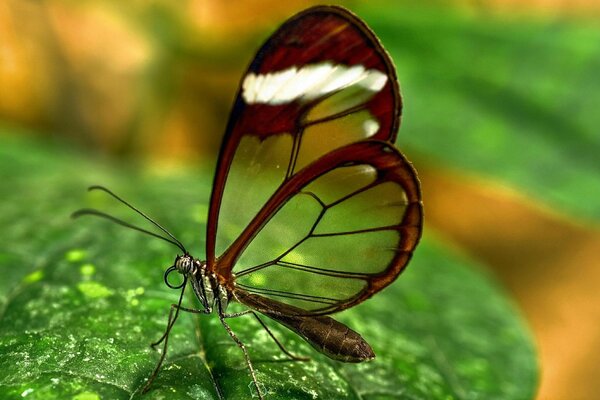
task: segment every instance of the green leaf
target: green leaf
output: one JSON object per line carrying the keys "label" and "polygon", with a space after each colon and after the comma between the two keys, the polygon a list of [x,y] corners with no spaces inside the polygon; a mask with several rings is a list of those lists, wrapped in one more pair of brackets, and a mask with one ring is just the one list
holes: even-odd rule
{"label": "green leaf", "polygon": [[[178,293],[163,285],[163,272],[172,262],[177,250],[166,243],[100,220],[89,219],[71,220],[68,215],[77,208],[93,206],[124,214],[122,207],[101,194],[85,194],[85,187],[90,184],[106,184],[167,226],[199,257],[203,257],[205,212],[213,174],[207,171],[192,171],[160,177],[76,155],[51,145],[0,135],[0,194],[3,198],[0,216],[3,228],[0,241],[0,398],[55,399],[135,399],[160,356],[149,348],[149,343],[159,338],[166,326],[169,304],[177,300]],[[532,399],[537,381],[537,365],[532,340],[513,304],[477,265],[443,246],[434,236],[426,235],[407,271],[392,286],[363,304],[336,316],[369,340],[378,357],[372,362],[360,364],[340,364],[317,353],[296,335],[271,321],[269,325],[292,352],[314,358],[311,362],[288,362],[253,318],[241,317],[230,321],[233,329],[248,346],[259,379],[269,399],[379,399],[414,398],[441,399]],[[240,350],[232,342],[216,317],[184,314],[173,329],[166,363],[146,398],[157,399],[248,399],[254,390]],[[188,293],[186,305],[198,307],[193,297]],[[128,220],[143,223],[129,212]]]}
{"label": "green leaf", "polygon": [[559,210],[600,221],[600,202],[585,200],[600,198],[600,136],[598,130],[600,119],[597,109],[600,98],[600,26],[595,19],[559,19],[488,14],[483,11],[473,14],[457,8],[416,6],[399,8],[397,1],[378,1],[375,6],[372,2],[356,4],[354,11],[367,20],[393,57],[405,101],[403,123],[398,140],[402,149],[416,150],[422,158],[503,182]]}

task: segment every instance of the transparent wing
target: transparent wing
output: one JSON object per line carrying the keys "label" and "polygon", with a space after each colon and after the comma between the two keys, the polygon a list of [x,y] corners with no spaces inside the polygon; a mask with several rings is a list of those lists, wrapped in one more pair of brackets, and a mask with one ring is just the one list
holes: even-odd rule
{"label": "transparent wing", "polygon": [[263,45],[244,76],[234,105],[221,150],[214,182],[207,228],[207,261],[209,269],[223,276],[228,276],[234,264],[218,261],[217,256],[226,253],[267,202],[296,176],[300,170],[327,153],[346,145],[365,139],[393,140],[399,124],[400,100],[394,69],[390,60],[373,33],[356,17],[344,9],[336,7],[314,7],[286,21]]}
{"label": "transparent wing", "polygon": [[420,237],[422,224],[422,210],[419,184],[412,166],[397,150],[387,143],[378,141],[363,141],[330,152],[289,179],[264,206],[218,262],[233,266],[234,279],[227,278],[234,293],[240,293],[239,300],[243,302],[244,293],[258,294],[300,309],[310,315],[332,313],[361,302],[392,282],[406,266]]}

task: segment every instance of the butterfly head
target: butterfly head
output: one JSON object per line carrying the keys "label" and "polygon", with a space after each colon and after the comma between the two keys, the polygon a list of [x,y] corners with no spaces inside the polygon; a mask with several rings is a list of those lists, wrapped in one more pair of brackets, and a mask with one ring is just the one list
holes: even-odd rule
{"label": "butterfly head", "polygon": [[191,255],[187,254],[182,255],[178,255],[175,259],[174,266],[177,271],[183,275],[195,274],[199,263],[199,261],[194,259]]}
{"label": "butterfly head", "polygon": [[[184,255],[180,255],[176,256],[173,265],[168,268],[165,272],[164,276],[164,280],[168,287],[175,289],[178,289],[183,287],[187,281],[188,277],[195,276],[198,272],[203,273],[206,263],[202,262],[197,259],[186,253]],[[169,282],[168,275],[175,271],[184,276],[184,280],[182,284],[178,285],[174,285]]]}

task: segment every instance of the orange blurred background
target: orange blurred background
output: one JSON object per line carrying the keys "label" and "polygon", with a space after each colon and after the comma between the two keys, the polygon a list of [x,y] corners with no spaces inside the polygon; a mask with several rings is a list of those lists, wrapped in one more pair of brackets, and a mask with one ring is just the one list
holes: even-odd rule
{"label": "orange blurred background", "polygon": [[[101,2],[4,0],[0,5],[0,122],[29,127],[33,135],[59,137],[91,150],[117,157],[131,157],[146,161],[154,168],[165,168],[182,162],[213,162],[239,79],[262,37],[290,15],[317,2],[296,0],[280,1],[241,0],[226,2],[216,0]],[[596,368],[600,359],[600,292],[596,287],[600,279],[597,257],[600,246],[599,226],[564,215],[512,189],[471,172],[451,168],[424,155],[410,154],[417,162],[424,187],[427,225],[464,252],[488,265],[515,298],[534,331],[541,359],[540,399],[600,399],[600,385],[595,382]],[[509,19],[593,18],[600,15],[599,0],[562,1],[558,0],[458,0],[454,2],[431,2],[430,6],[455,7],[472,16],[496,14]],[[351,8],[359,1],[339,2]]]}

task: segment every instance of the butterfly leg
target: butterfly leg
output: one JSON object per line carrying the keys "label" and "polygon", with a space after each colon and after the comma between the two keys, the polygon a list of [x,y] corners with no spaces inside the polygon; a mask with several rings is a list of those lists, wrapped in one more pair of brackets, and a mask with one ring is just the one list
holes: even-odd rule
{"label": "butterfly leg", "polygon": [[[245,346],[241,341],[235,334],[225,320],[228,317],[238,316],[248,314],[245,312],[232,314],[227,315],[219,311],[219,318],[222,324],[230,336],[242,350],[244,354],[245,360],[250,372],[253,382],[258,394],[258,398],[261,400],[264,400],[264,396],[263,396],[259,386],[253,366],[248,354],[247,350]],[[235,314],[240,314],[236,315]]]}
{"label": "butterfly leg", "polygon": [[180,306],[172,303],[169,315],[169,322],[167,328],[159,340],[149,345],[154,349],[161,343],[166,339],[178,316],[176,315],[174,319],[171,318],[174,309],[178,309],[179,311],[183,311],[196,314],[210,314],[210,312],[204,309],[200,310],[201,309],[193,309]]}
{"label": "butterfly leg", "polygon": [[287,350],[284,346],[275,336],[272,332],[267,326],[260,318],[256,312],[252,311],[251,312],[265,330],[277,345],[283,353],[293,360],[298,361],[308,361],[312,360],[309,357],[299,356],[292,353]]}
{"label": "butterfly leg", "polygon": [[224,318],[233,318],[245,315],[252,314],[260,324],[273,340],[282,352],[291,359],[297,361],[309,361],[312,360],[308,357],[299,356],[295,355],[285,348],[285,347],[276,337],[264,322],[260,318],[256,312],[252,310],[245,310],[245,311],[223,315]]}
{"label": "butterfly leg", "polygon": [[168,320],[167,327],[161,338],[157,341],[151,344],[153,348],[162,342],[163,344],[163,349],[159,360],[154,370],[142,390],[142,393],[146,393],[151,386],[159,371],[166,356],[168,345],[168,339],[170,332],[176,321],[179,315],[179,311],[183,311],[198,314],[208,314],[209,310],[200,310],[183,307],[181,305],[185,288],[184,286],[177,304],[171,304]]}

